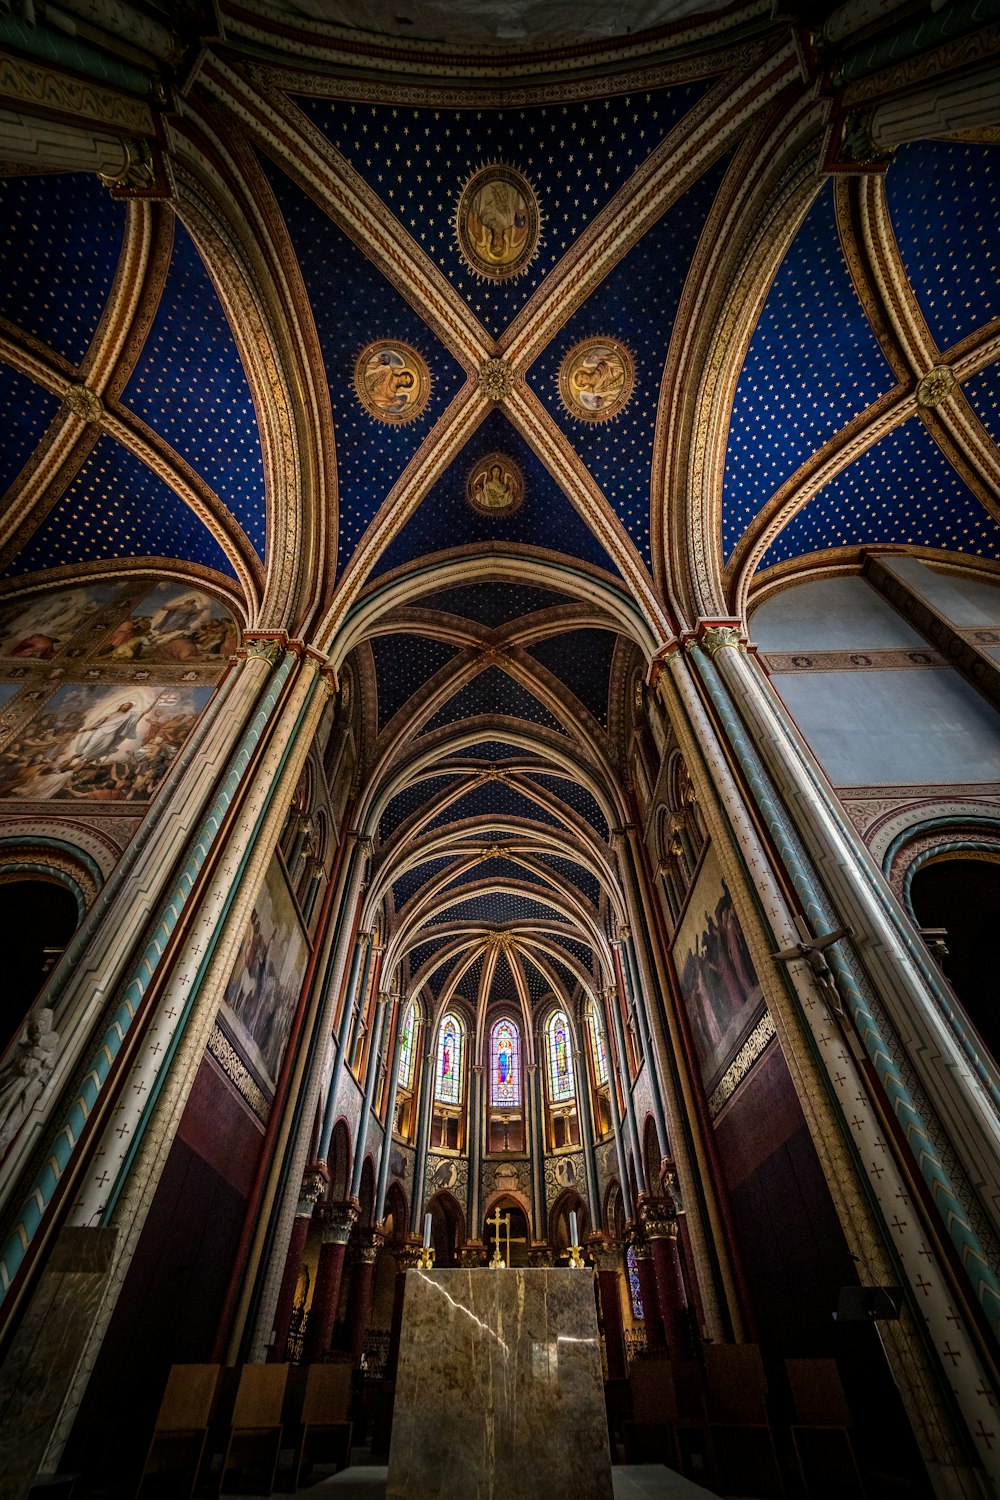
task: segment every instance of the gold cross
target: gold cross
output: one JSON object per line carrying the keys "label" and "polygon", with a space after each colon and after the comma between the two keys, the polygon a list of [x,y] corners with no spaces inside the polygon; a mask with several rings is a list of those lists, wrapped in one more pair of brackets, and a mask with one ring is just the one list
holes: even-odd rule
{"label": "gold cross", "polygon": [[[498,1206],[493,1216],[487,1219],[487,1224],[495,1229],[495,1246],[493,1259],[491,1263],[494,1267],[505,1268],[510,1264],[510,1214],[501,1215]],[[502,1260],[499,1253],[500,1235],[501,1228],[505,1229],[507,1244],[507,1261]]]}

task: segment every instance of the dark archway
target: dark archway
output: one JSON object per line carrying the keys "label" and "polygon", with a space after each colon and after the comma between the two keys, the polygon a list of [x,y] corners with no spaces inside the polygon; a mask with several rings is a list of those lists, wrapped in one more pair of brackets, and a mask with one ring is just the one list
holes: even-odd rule
{"label": "dark archway", "polygon": [[366,1228],[373,1228],[374,1216],[375,1190],[375,1178],[374,1165],[371,1156],[367,1156],[364,1160],[358,1194],[360,1208],[358,1224]]}
{"label": "dark archway", "polygon": [[427,1202],[426,1211],[431,1214],[432,1245],[435,1253],[435,1264],[437,1268],[454,1267],[459,1264],[458,1247],[465,1242],[465,1221],[463,1212],[457,1200],[447,1191],[440,1191]]}
{"label": "dark archway", "polygon": [[78,902],[72,892],[56,880],[15,878],[0,881],[0,928],[5,934],[5,979],[0,1007],[0,1053],[4,1050],[19,1032],[27,1014],[59,955],[67,945],[79,922]]}
{"label": "dark archway", "polygon": [[996,936],[1000,926],[1000,862],[994,857],[970,855],[929,861],[914,873],[910,889],[911,904],[920,927],[944,929],[948,952],[942,963],[943,970],[995,1063],[1000,1067],[1000,1012],[995,995]]}
{"label": "dark archway", "polygon": [[337,1121],[333,1131],[330,1149],[327,1160],[330,1177],[328,1195],[331,1202],[342,1202],[347,1196],[350,1181],[351,1163],[350,1134],[346,1122],[342,1119]]}
{"label": "dark archway", "polygon": [[651,1194],[659,1195],[662,1190],[661,1169],[662,1156],[655,1121],[651,1115],[646,1115],[643,1137],[643,1155],[647,1189]]}
{"label": "dark archway", "polygon": [[549,1240],[556,1257],[567,1255],[570,1247],[570,1213],[575,1212],[577,1217],[578,1242],[582,1243],[584,1236],[590,1232],[589,1216],[586,1205],[578,1193],[573,1189],[567,1189],[554,1201],[549,1216]]}

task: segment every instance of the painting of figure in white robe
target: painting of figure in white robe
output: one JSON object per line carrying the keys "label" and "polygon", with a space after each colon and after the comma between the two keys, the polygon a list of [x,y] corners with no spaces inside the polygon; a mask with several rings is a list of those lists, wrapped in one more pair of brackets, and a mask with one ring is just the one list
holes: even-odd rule
{"label": "painting of figure in white robe", "polygon": [[22,800],[147,801],[153,796],[212,693],[212,687],[170,687],[130,684],[109,687],[84,684],[67,684],[57,690],[42,710],[21,727],[0,753],[0,797]]}

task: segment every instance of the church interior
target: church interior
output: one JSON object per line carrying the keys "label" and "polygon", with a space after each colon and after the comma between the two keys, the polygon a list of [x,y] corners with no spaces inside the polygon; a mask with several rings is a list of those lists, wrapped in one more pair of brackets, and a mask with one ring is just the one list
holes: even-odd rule
{"label": "church interior", "polygon": [[[297,1481],[312,1421],[342,1466],[391,1452],[415,1275],[584,1276],[593,1284],[611,1461],[668,1468],[718,1495],[995,1498],[1000,1494],[1000,1048],[995,946],[1000,907],[1000,15],[996,0],[734,0],[460,3],[446,0],[11,0],[0,9],[0,891],[6,965],[0,1014],[0,1492],[7,1497],[182,1495]],[[537,1494],[525,1438],[496,1460],[508,1497]],[[254,1380],[254,1421],[235,1417]]]}

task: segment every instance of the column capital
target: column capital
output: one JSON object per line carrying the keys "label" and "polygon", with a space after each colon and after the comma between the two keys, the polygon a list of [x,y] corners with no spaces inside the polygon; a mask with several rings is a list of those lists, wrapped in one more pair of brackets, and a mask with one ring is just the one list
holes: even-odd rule
{"label": "column capital", "polygon": [[397,1242],[389,1241],[387,1245],[395,1260],[399,1271],[404,1272],[415,1267],[419,1259],[422,1247],[418,1238],[414,1237]]}
{"label": "column capital", "polygon": [[616,1272],[621,1269],[622,1257],[621,1246],[615,1241],[599,1234],[586,1237],[584,1249],[592,1260],[596,1270],[600,1272]]}
{"label": "column capital", "polygon": [[638,1207],[641,1226],[645,1238],[649,1241],[661,1239],[677,1240],[679,1227],[676,1208],[672,1199],[653,1197],[644,1195],[640,1197]]}
{"label": "column capital", "polygon": [[312,1163],[303,1174],[302,1184],[296,1210],[296,1217],[311,1217],[317,1203],[325,1192],[329,1179],[329,1173],[324,1164]]}
{"label": "column capital", "polygon": [[712,658],[721,650],[728,647],[744,653],[747,648],[746,638],[739,621],[705,621],[700,622],[694,639],[688,642],[688,650],[698,645]]}
{"label": "column capital", "polygon": [[346,1244],[349,1238],[360,1213],[360,1205],[357,1199],[349,1199],[342,1202],[323,1204],[319,1211],[323,1243],[331,1243]]}
{"label": "column capital", "polygon": [[384,1242],[384,1236],[381,1230],[377,1228],[371,1228],[358,1231],[355,1237],[356,1241],[356,1257],[358,1262],[369,1265],[373,1265]]}

